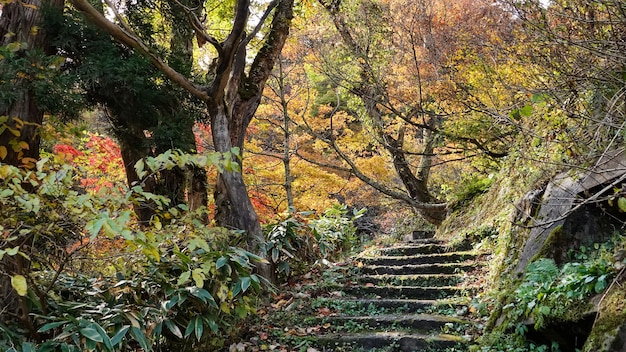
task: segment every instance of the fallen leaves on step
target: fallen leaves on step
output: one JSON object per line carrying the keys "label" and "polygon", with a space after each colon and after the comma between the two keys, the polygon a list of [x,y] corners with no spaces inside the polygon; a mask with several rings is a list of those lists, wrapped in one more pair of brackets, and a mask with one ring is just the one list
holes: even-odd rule
{"label": "fallen leaves on step", "polygon": [[320,307],[322,308],[318,308],[317,317],[324,317],[336,314],[332,311],[332,310],[326,307]]}
{"label": "fallen leaves on step", "polygon": [[286,335],[297,336],[303,337],[304,336],[310,336],[314,334],[316,334],[320,332],[323,326],[317,325],[316,326],[312,326],[304,328],[302,327],[289,328],[285,328],[285,331]]}

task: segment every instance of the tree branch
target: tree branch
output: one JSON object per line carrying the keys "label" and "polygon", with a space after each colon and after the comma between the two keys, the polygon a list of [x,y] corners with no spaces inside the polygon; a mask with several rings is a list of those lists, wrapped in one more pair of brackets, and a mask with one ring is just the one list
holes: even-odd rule
{"label": "tree branch", "polygon": [[92,21],[96,25],[108,33],[114,38],[125,45],[136,50],[151,61],[155,67],[165,74],[169,79],[176,83],[196,97],[206,102],[210,99],[205,89],[194,84],[181,74],[173,69],[154,53],[150,49],[141,39],[132,34],[127,32],[119,26],[111,22],[98,11],[86,0],[69,0],[72,5]]}

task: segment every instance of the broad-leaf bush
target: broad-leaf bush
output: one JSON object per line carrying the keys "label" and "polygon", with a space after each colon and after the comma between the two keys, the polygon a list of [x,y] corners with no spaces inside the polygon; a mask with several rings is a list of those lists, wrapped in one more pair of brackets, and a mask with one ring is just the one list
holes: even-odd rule
{"label": "broad-leaf bush", "polygon": [[[254,263],[265,260],[237,246],[239,235],[228,230],[206,226],[204,221],[206,210],[189,211],[184,205],[171,205],[168,199],[142,191],[141,185],[135,185],[130,189],[122,182],[96,189],[86,189],[81,182],[88,172],[79,166],[68,164],[50,155],[36,163],[34,168],[26,169],[0,164],[0,296],[4,308],[0,313],[0,351],[136,351],[208,350],[221,345],[241,320],[255,310],[255,298],[266,282],[253,272]],[[137,171],[149,173],[159,169],[192,164],[229,169],[230,155],[212,155],[200,158],[176,152],[171,152],[140,164]],[[139,226],[132,211],[133,203],[149,201],[157,210],[149,225]]]}
{"label": "broad-leaf bush", "polygon": [[322,257],[329,258],[337,254],[351,249],[358,244],[359,240],[356,233],[357,231],[354,221],[364,215],[367,209],[363,208],[359,210],[354,209],[351,216],[346,205],[336,204],[324,212],[323,216],[316,220],[311,221],[310,224],[314,232]]}
{"label": "broad-leaf bush", "polygon": [[336,204],[326,210],[318,219],[306,218],[312,213],[287,213],[283,215],[276,221],[265,226],[265,246],[264,251],[280,276],[287,277],[291,274],[302,274],[305,269],[316,260],[321,259],[337,258],[343,253],[349,251],[359,244],[355,221],[364,215],[367,209],[353,210],[352,214],[349,213],[348,208],[345,204]]}
{"label": "broad-leaf bush", "polygon": [[265,246],[264,250],[267,254],[267,257],[273,265],[280,276],[288,277],[292,274],[299,274],[318,256],[315,252],[315,240],[305,218],[310,213],[287,213],[279,216],[278,220],[265,226]]}

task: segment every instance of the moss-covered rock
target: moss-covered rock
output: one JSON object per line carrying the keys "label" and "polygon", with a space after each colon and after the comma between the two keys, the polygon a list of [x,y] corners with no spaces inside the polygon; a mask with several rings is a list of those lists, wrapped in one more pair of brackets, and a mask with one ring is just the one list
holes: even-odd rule
{"label": "moss-covered rock", "polygon": [[613,284],[609,290],[601,300],[596,319],[589,337],[586,342],[583,349],[584,352],[621,352],[626,351],[626,289],[624,289],[623,284],[626,280],[626,276],[623,272],[620,276],[616,278]]}

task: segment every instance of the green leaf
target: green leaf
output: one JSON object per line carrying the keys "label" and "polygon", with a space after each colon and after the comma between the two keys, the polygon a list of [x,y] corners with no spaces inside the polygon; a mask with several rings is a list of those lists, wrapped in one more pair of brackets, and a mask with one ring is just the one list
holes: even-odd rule
{"label": "green leaf", "polygon": [[36,352],[36,350],[35,345],[29,342],[23,342],[21,346],[22,350],[22,352]]}
{"label": "green leaf", "polygon": [[626,212],[626,198],[622,197],[619,197],[617,202],[618,206],[620,212]]}
{"label": "green leaf", "polygon": [[137,173],[139,179],[143,179],[146,175],[147,173],[145,170],[144,172],[145,164],[143,159],[141,159],[135,163],[135,169]]}
{"label": "green leaf", "polygon": [[112,342],[105,330],[98,324],[96,323],[92,323],[87,326],[96,329],[97,330],[102,339],[105,346],[109,351],[113,351],[114,349]]}
{"label": "green leaf", "polygon": [[213,307],[217,308],[217,304],[212,295],[206,290],[202,288],[194,287],[190,287],[186,289],[191,295],[198,298],[204,302],[204,303],[208,304]]}
{"label": "green leaf", "polygon": [[6,249],[6,254],[10,256],[12,256],[16,255],[19,251],[20,246],[16,246],[16,247],[10,249]]}
{"label": "green leaf", "polygon": [[37,347],[37,352],[53,352],[57,350],[58,343],[54,341],[47,341]]}
{"label": "green leaf", "polygon": [[20,275],[16,275],[11,277],[11,284],[13,288],[14,288],[18,295],[22,296],[26,296],[27,292],[27,284],[26,279],[24,276]]}
{"label": "green leaf", "polygon": [[540,94],[534,93],[536,94],[532,94],[531,98],[531,102],[534,103],[540,103],[545,101],[546,99],[545,95],[544,94]]}
{"label": "green leaf", "polygon": [[15,52],[19,51],[22,47],[22,43],[18,42],[14,42],[7,44],[5,47],[7,50],[11,52]]}
{"label": "green leaf", "polygon": [[163,326],[163,322],[158,322],[160,323],[156,324],[151,332],[151,336],[153,336],[157,339],[161,338],[162,334]]}
{"label": "green leaf", "polygon": [[165,326],[176,336],[181,339],[183,338],[183,335],[180,329],[175,323],[170,320],[166,320],[165,322]]}
{"label": "green leaf", "polygon": [[186,283],[189,279],[191,275],[191,271],[186,271],[181,274],[177,282],[177,285],[181,286]]}
{"label": "green leaf", "polygon": [[245,292],[250,286],[251,281],[250,277],[242,277],[241,279],[240,277],[242,291]]}
{"label": "green leaf", "polygon": [[595,294],[596,293],[600,293],[604,291],[606,289],[607,285],[606,280],[606,276],[603,275],[596,283],[594,287]]}
{"label": "green leaf", "polygon": [[227,257],[221,256],[216,262],[216,268],[219,269],[223,267],[224,265],[228,264],[228,260],[229,261]]}
{"label": "green leaf", "polygon": [[79,332],[85,337],[90,340],[98,342],[103,342],[102,336],[100,334],[95,328],[91,326],[91,323],[90,326],[89,326],[79,329]]}
{"label": "green leaf", "polygon": [[532,115],[533,111],[533,107],[530,105],[526,105],[518,111],[523,116],[528,117]]}
{"label": "green leaf", "polygon": [[549,315],[551,310],[549,306],[542,306],[539,308],[539,312],[544,315]]}
{"label": "green leaf", "polygon": [[248,313],[248,308],[244,305],[238,305],[235,307],[235,311],[238,316],[238,317],[242,319],[246,317]]}
{"label": "green leaf", "polygon": [[205,276],[202,270],[203,269],[197,268],[192,271],[192,279],[194,280],[195,284],[198,288],[202,288],[204,285]]}
{"label": "green leaf", "polygon": [[85,228],[90,235],[90,240],[96,239],[94,238],[97,237],[101,230],[105,222],[108,217],[108,214],[106,217],[102,217],[99,219],[94,220],[90,221],[86,224]]}
{"label": "green leaf", "polygon": [[102,227],[104,231],[104,234],[106,237],[111,239],[122,232],[122,227],[113,219],[106,219],[103,224]]}
{"label": "green leaf", "polygon": [[133,337],[139,344],[141,348],[145,351],[150,351],[151,349],[148,341],[144,333],[138,328],[133,326],[132,328],[131,326],[130,332]]}
{"label": "green leaf", "polygon": [[212,331],[213,333],[217,333],[219,329],[218,325],[214,320],[210,319],[208,321],[207,319],[207,324]]}
{"label": "green leaf", "polygon": [[197,316],[194,320],[194,329],[197,340],[200,341],[201,338],[203,333],[203,323],[201,317]]}
{"label": "green leaf", "polygon": [[255,274],[251,274],[250,277],[252,281],[251,280],[251,284],[255,290],[260,290],[261,286],[260,287],[260,282],[259,277]]}
{"label": "green leaf", "polygon": [[42,327],[38,329],[38,332],[44,332],[58,327],[66,324],[70,322],[68,321],[61,321],[59,322],[54,322],[43,325]]}
{"label": "green leaf", "polygon": [[235,297],[242,291],[241,280],[238,280],[234,286],[232,290],[232,296]]}
{"label": "green leaf", "polygon": [[190,336],[194,331],[194,319],[190,320],[186,328],[184,336],[186,338]]}
{"label": "green leaf", "polygon": [[120,328],[120,330],[111,338],[111,342],[113,346],[115,346],[119,344],[122,340],[128,331],[130,327],[129,325],[125,325]]}

